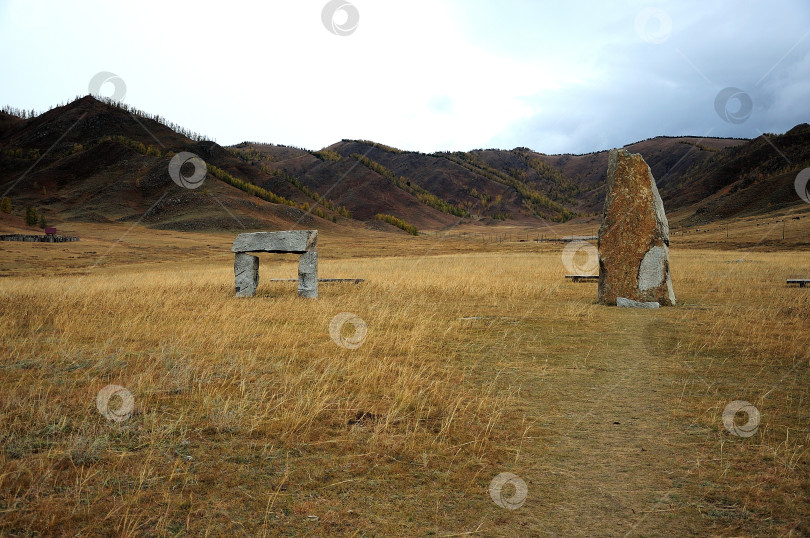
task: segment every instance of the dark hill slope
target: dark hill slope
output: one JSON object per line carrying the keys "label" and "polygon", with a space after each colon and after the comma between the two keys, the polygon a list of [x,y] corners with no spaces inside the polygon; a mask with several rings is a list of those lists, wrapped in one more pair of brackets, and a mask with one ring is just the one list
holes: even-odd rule
{"label": "dark hill slope", "polygon": [[[140,221],[151,226],[184,229],[240,229],[248,227],[286,228],[294,224],[327,227],[334,223],[306,213],[307,197],[286,182],[273,182],[269,174],[240,160],[214,142],[190,139],[160,122],[88,96],[29,119],[22,119],[6,114],[0,115],[0,193],[10,197],[19,212],[27,205],[36,206],[52,223],[60,220],[119,221]],[[209,174],[203,186],[196,190],[183,189],[173,182],[167,171],[172,155],[181,151],[195,152],[207,162]],[[269,182],[279,186],[279,192],[272,192],[289,201],[283,204],[269,203],[222,180],[218,177],[239,179],[252,183]],[[336,214],[325,212],[324,217],[337,220]]]}
{"label": "dark hill slope", "polygon": [[694,167],[681,177],[672,190],[672,199],[676,205],[694,208],[694,215],[688,223],[703,224],[721,218],[742,215],[754,215],[764,211],[783,208],[802,203],[795,190],[795,179],[799,171],[810,166],[810,124],[801,124],[782,135],[766,135],[718,153],[709,161]]}
{"label": "dark hill slope", "polygon": [[76,144],[88,145],[106,136],[121,136],[163,149],[178,150],[187,145],[189,139],[157,121],[130,113],[123,109],[98,100],[91,96],[85,96],[67,105],[50,110],[30,119],[17,121],[0,132],[2,143],[5,146],[39,149],[42,154],[49,150],[58,153]]}

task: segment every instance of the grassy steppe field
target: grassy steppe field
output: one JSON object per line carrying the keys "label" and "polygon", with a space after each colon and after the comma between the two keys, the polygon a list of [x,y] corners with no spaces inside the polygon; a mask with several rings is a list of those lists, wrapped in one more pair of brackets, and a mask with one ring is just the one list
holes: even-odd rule
{"label": "grassy steppe field", "polygon": [[[321,284],[319,300],[298,299],[294,283],[269,283],[269,278],[295,277],[297,256],[262,255],[260,287],[255,299],[233,297],[232,234],[185,234],[136,228],[130,231],[85,225],[81,242],[70,244],[0,243],[0,535],[201,535],[496,536],[567,535],[810,535],[810,333],[810,289],[787,288],[785,278],[810,274],[807,250],[744,251],[673,244],[671,260],[678,307],[641,311],[596,305],[596,284],[566,282],[561,245],[481,242],[373,233],[319,238],[320,277],[365,277],[364,284]],[[528,485],[525,503],[515,511],[499,507],[487,492],[492,479],[505,471],[519,476]],[[745,399],[760,411],[760,423],[752,437],[736,437],[724,427],[721,416],[727,403]],[[131,415],[119,422],[108,420],[97,410],[98,391],[110,384],[124,386],[135,399]],[[330,335],[330,322],[343,311],[357,315],[368,327],[357,349],[339,346]],[[345,324],[340,334],[352,341],[353,325]],[[109,407],[124,404],[116,395]]]}

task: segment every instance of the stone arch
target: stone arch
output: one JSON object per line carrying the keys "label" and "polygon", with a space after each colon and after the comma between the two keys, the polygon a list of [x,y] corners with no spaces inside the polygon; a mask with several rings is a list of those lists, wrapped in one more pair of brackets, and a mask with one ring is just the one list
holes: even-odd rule
{"label": "stone arch", "polygon": [[249,254],[259,252],[282,253],[300,253],[298,275],[298,295],[307,298],[318,298],[318,258],[316,247],[318,234],[317,230],[295,230],[292,231],[243,233],[236,237],[231,250],[235,255],[234,267],[235,279],[235,293],[237,297],[251,297],[255,295],[259,279],[259,257]]}

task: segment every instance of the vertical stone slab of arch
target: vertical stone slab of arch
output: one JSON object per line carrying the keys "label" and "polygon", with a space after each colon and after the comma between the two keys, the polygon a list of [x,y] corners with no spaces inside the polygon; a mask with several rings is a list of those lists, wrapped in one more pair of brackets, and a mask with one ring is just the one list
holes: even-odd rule
{"label": "vertical stone slab of arch", "polygon": [[616,306],[619,297],[641,302],[657,302],[663,306],[675,305],[676,301],[670,274],[669,255],[669,228],[662,201],[650,169],[640,154],[632,154],[624,150],[610,150],[607,176],[608,192],[604,206],[603,221],[599,229],[598,243],[599,267],[598,303]]}
{"label": "vertical stone slab of arch", "polygon": [[318,298],[318,256],[317,251],[311,250],[302,254],[299,260],[298,279],[298,292],[299,296],[307,298]]}
{"label": "vertical stone slab of arch", "polygon": [[250,254],[242,253],[235,253],[234,271],[235,275],[235,293],[237,297],[250,297],[254,296],[258,285],[259,277],[259,258]]}
{"label": "vertical stone slab of arch", "polygon": [[317,230],[296,230],[292,231],[243,233],[236,237],[232,247],[235,257],[234,269],[235,273],[235,292],[238,297],[254,297],[258,283],[259,258],[248,253],[262,252],[279,253],[300,253],[299,266],[298,295],[302,297],[311,298],[318,298],[318,260],[316,248],[318,234]]}

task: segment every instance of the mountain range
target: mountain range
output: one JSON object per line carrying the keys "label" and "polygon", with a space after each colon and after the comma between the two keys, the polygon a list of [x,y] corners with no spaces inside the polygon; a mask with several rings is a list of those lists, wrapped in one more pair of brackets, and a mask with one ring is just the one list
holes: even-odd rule
{"label": "mountain range", "polygon": [[[359,226],[395,232],[445,229],[459,223],[492,227],[507,224],[529,227],[591,218],[600,213],[606,192],[607,150],[583,155],[548,155],[524,148],[425,153],[406,151],[367,140],[343,140],[317,151],[269,143],[245,142],[226,148],[165,120],[119,103],[86,96],[38,115],[21,113],[7,107],[0,115],[0,193],[10,198],[14,207],[11,218],[19,218],[26,206],[33,206],[52,223],[72,221],[95,222],[138,222],[154,228],[185,230],[212,229],[284,229],[293,226],[322,228]],[[752,215],[803,203],[793,189],[797,172],[810,165],[810,125],[803,123],[783,134],[765,134],[753,140],[688,136],[651,138],[624,147],[643,156],[651,168],[668,212],[677,211],[682,224],[696,225],[730,217]],[[192,190],[177,185],[169,175],[169,164],[180,152],[191,152],[204,160],[208,174],[200,187]],[[180,170],[189,175],[189,163]]]}

